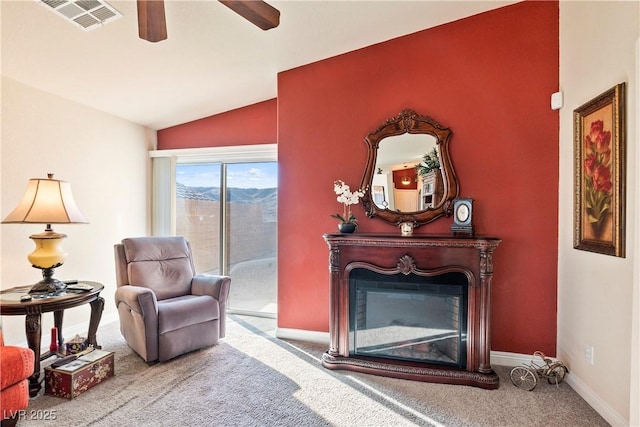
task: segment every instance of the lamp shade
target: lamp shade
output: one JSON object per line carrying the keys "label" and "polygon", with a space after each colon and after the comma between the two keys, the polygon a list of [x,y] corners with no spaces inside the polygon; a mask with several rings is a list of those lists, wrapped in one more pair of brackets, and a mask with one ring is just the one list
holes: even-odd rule
{"label": "lamp shade", "polygon": [[30,223],[53,224],[78,223],[88,223],[87,219],[83,215],[75,204],[69,182],[53,179],[51,173],[47,179],[30,179],[23,197],[16,208],[1,222],[4,223]]}

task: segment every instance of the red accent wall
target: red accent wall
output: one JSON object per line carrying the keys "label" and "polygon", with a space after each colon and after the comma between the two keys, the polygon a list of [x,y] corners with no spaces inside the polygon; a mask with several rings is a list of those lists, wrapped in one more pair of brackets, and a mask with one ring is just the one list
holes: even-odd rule
{"label": "red accent wall", "polygon": [[[550,95],[559,89],[559,2],[526,1],[280,73],[278,77],[277,121],[279,162],[278,325],[283,328],[328,331],[329,299],[328,249],[321,234],[338,230],[336,221],[328,216],[341,210],[333,192],[333,181],[341,179],[355,188],[361,180],[366,160],[365,135],[407,107],[432,118],[453,131],[450,148],[462,196],[474,198],[474,221],[477,234],[496,236],[504,240],[494,255],[494,279],[492,291],[492,350],[525,353],[538,350],[555,355],[556,330],[558,211],[559,113],[550,109]],[[360,223],[359,232],[400,233],[396,227],[366,217],[360,205],[353,210]],[[184,135],[187,146],[207,139],[213,130],[187,124],[171,136],[174,144]],[[448,234],[452,218],[441,218],[414,231],[419,234]],[[166,131],[159,131],[160,148],[178,148],[165,141]],[[252,106],[234,113],[255,117]],[[215,116],[224,127],[225,117]]]}
{"label": "red accent wall", "polygon": [[[337,223],[328,215],[341,210],[332,191],[332,182],[338,178],[355,187],[360,184],[366,160],[365,135],[407,107],[429,116],[452,130],[451,154],[460,184],[461,196],[474,198],[474,220],[477,233],[498,236],[504,240],[495,253],[492,304],[492,350],[531,353],[536,349],[555,355],[558,219],[559,113],[550,109],[550,95],[559,89],[559,7],[556,1],[519,3],[281,73],[278,78],[279,156],[280,185],[279,208],[279,327],[328,331],[328,249],[321,234],[336,231]],[[354,209],[360,224],[359,232],[380,232],[399,233],[398,229],[375,219],[367,219],[360,205]],[[452,218],[443,218],[415,230],[420,234],[448,233]]]}
{"label": "red accent wall", "polygon": [[277,99],[272,99],[241,108],[158,131],[158,149],[193,148],[277,143]]}

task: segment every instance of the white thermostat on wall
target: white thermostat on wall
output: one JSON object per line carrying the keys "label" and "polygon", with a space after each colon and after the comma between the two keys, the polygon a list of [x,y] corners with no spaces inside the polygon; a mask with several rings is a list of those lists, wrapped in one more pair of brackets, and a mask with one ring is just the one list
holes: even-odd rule
{"label": "white thermostat on wall", "polygon": [[563,107],[563,94],[560,90],[559,92],[553,93],[551,96],[551,107],[553,110],[557,110]]}

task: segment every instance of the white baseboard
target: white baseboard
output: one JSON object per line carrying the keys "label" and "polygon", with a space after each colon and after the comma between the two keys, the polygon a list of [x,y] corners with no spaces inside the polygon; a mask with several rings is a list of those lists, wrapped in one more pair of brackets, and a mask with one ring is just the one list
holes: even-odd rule
{"label": "white baseboard", "polygon": [[597,412],[610,424],[613,426],[629,426],[629,422],[622,416],[618,413],[580,380],[577,376],[569,374],[566,380],[567,384],[591,406]]}
{"label": "white baseboard", "polygon": [[523,364],[527,365],[531,362],[532,356],[531,354],[522,354],[506,352],[496,351],[491,351],[490,356],[490,361],[491,365],[510,366],[508,367],[518,366]]}
{"label": "white baseboard", "polygon": [[[115,322],[119,322],[119,318],[118,313],[119,312],[115,311],[103,316],[100,323],[103,325]],[[86,326],[87,328],[88,326],[88,322]]]}
{"label": "white baseboard", "polygon": [[285,328],[277,328],[276,333],[276,337],[282,339],[311,342],[325,345],[328,347],[330,342],[329,333],[327,332],[322,332],[305,330]]}

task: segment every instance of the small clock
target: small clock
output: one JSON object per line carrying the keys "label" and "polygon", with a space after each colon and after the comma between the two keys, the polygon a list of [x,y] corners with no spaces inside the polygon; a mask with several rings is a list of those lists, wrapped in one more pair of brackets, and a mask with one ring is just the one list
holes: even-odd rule
{"label": "small clock", "polygon": [[473,206],[473,199],[467,198],[458,198],[454,200],[453,214],[454,224],[451,225],[451,232],[455,235],[459,234],[464,235],[473,235],[474,233],[472,222]]}

